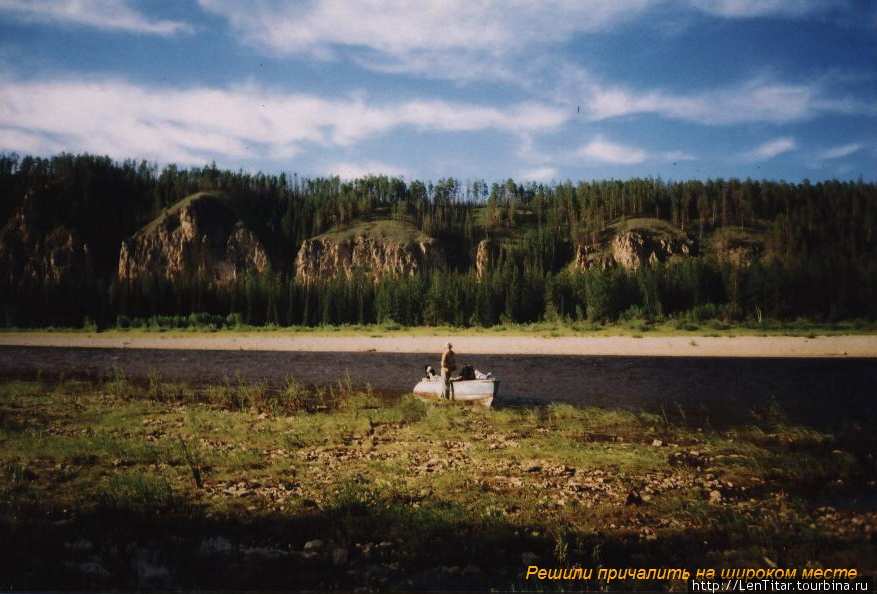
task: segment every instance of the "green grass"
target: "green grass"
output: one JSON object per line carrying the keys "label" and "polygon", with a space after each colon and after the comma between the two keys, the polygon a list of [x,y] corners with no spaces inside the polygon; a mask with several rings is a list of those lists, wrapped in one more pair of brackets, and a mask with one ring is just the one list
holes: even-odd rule
{"label": "green grass", "polygon": [[665,235],[683,239],[687,237],[681,229],[662,219],[646,217],[634,217],[617,221],[607,227],[608,232],[613,236],[618,233],[625,231],[641,231],[655,235]]}
{"label": "green grass", "polygon": [[[116,372],[100,382],[0,381],[0,552],[14,569],[0,576],[19,588],[226,588],[232,587],[444,589],[448,587],[538,589],[549,584],[523,581],[524,557],[544,566],[611,566],[761,567],[765,556],[791,568],[833,562],[856,568],[875,556],[875,544],[868,531],[877,513],[860,503],[874,498],[873,449],[863,434],[858,441],[791,424],[767,402],[764,415],[749,424],[718,431],[641,412],[553,404],[488,410],[445,404],[426,404],[410,396],[388,399],[353,390],[345,379],[324,390],[306,390],[290,380],[283,387],[233,382],[197,388],[163,383],[157,376],[140,385]],[[143,558],[162,571],[134,571]],[[599,588],[597,581],[564,586]],[[685,584],[646,584],[663,589]]]}
{"label": "green grass", "polygon": [[363,237],[371,239],[378,239],[403,244],[415,243],[429,240],[430,237],[411,224],[391,219],[376,219],[372,220],[359,220],[347,227],[334,229],[314,239],[325,238],[337,241],[351,240],[357,237]]}
{"label": "green grass", "polygon": [[137,236],[143,236],[147,235],[156,229],[161,223],[165,216],[177,217],[182,209],[194,202],[204,197],[214,198],[220,200],[225,200],[225,196],[220,192],[199,192],[189,196],[178,202],[168,208],[164,209],[162,213],[137,232]]}
{"label": "green grass", "polygon": [[393,323],[387,324],[324,326],[249,326],[235,322],[222,325],[202,325],[188,321],[188,317],[178,325],[166,326],[151,324],[148,320],[130,327],[96,331],[82,328],[54,328],[34,329],[0,328],[0,335],[50,333],[54,335],[71,334],[75,335],[132,336],[161,333],[167,336],[222,333],[228,335],[288,335],[389,337],[396,336],[446,336],[450,334],[461,336],[531,336],[547,338],[574,336],[683,336],[700,337],[723,336],[791,336],[813,338],[820,336],[871,335],[877,333],[877,322],[865,320],[854,320],[831,323],[814,322],[807,320],[782,321],[770,320],[728,323],[713,319],[694,321],[687,317],[682,317],[651,321],[639,319],[621,320],[615,323],[598,323],[586,321],[549,321],[526,324],[500,324],[490,327],[427,326],[408,327]]}
{"label": "green grass", "polygon": [[738,247],[756,249],[766,261],[774,254],[768,250],[771,242],[770,227],[765,221],[759,221],[753,226],[746,227],[734,226],[725,226],[718,229],[713,233],[708,235],[702,243],[701,250],[704,254],[712,254],[726,251],[730,248]]}

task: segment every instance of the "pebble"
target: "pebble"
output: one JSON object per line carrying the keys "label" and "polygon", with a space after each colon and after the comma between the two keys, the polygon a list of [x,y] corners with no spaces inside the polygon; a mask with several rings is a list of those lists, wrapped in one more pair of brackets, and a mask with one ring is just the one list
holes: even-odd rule
{"label": "pebble", "polygon": [[318,539],[314,539],[306,542],[303,549],[305,552],[309,552],[316,551],[322,549],[324,545],[323,541]]}

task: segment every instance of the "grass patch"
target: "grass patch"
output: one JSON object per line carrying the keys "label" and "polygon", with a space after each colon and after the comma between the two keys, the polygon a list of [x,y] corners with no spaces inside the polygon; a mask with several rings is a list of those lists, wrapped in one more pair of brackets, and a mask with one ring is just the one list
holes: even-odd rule
{"label": "grass patch", "polygon": [[[164,384],[157,375],[140,384],[115,373],[98,382],[0,382],[0,552],[11,563],[4,579],[24,589],[51,589],[72,584],[87,589],[262,587],[448,589],[532,589],[539,585],[523,579],[527,565],[598,568],[636,566],[761,567],[764,556],[790,567],[833,562],[856,568],[875,556],[873,507],[860,502],[874,500],[873,444],[863,432],[831,434],[792,424],[768,402],[749,423],[717,431],[681,424],[665,415],[558,404],[487,410],[422,402],[411,396],[389,399],[351,389],[349,379],[321,389],[304,389],[291,378],[279,387],[232,380],[201,388]],[[670,588],[685,584],[649,583],[637,587]],[[568,584],[573,589],[601,587],[595,582]]]}
{"label": "grass patch", "polygon": [[450,334],[462,336],[497,335],[552,337],[575,336],[627,336],[646,333],[653,336],[684,336],[694,334],[704,336],[792,336],[814,338],[818,336],[871,335],[877,333],[877,322],[869,320],[849,320],[829,323],[803,319],[789,320],[754,320],[730,321],[717,319],[718,311],[713,305],[693,309],[688,315],[652,320],[633,318],[606,323],[569,319],[522,324],[507,323],[486,327],[427,326],[409,327],[393,322],[365,325],[356,324],[333,326],[251,326],[244,324],[240,314],[231,314],[225,317],[206,314],[191,314],[187,316],[154,316],[146,318],[120,318],[115,328],[103,329],[63,328],[0,328],[0,334],[58,334],[88,335],[93,334],[126,336],[159,333],[188,336],[199,333],[254,334],[358,336],[364,337],[423,336],[446,336]]}
{"label": "grass patch", "polygon": [[326,238],[336,241],[348,241],[360,237],[405,244],[427,241],[431,238],[412,224],[388,219],[370,219],[368,220],[359,220],[344,228],[335,228],[317,238]]}

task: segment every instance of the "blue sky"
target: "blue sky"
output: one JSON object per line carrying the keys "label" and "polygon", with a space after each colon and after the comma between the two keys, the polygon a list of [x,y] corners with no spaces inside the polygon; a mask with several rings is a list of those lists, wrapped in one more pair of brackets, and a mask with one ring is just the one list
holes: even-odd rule
{"label": "blue sky", "polygon": [[0,0],[0,151],[49,156],[62,151],[198,166],[215,161],[220,168],[313,176],[336,174],[348,178],[376,172],[416,179],[552,181],[661,176],[665,179],[747,178],[783,180],[877,179],[877,3],[873,0],[373,0],[308,0],[293,2],[257,0]]}

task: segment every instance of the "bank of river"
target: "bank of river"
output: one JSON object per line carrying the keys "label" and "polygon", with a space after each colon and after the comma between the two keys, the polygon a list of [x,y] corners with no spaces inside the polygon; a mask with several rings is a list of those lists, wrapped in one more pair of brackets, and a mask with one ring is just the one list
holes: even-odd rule
{"label": "bank of river", "polygon": [[[691,415],[716,425],[746,421],[755,415],[784,414],[791,420],[819,425],[877,417],[877,358],[660,357],[650,356],[506,354],[474,353],[460,347],[458,360],[494,374],[502,380],[496,407],[553,401],[658,412],[672,416]],[[396,394],[410,392],[426,364],[438,365],[437,353],[380,352],[270,351],[44,347],[4,345],[0,347],[0,375],[27,377],[87,376],[100,378],[116,368],[132,379],[144,381],[152,375],[167,381],[199,384],[246,381],[279,385],[291,377],[304,386],[327,386],[349,377],[354,386],[371,386],[374,390]]]}
{"label": "bank of river", "polygon": [[438,353],[446,341],[452,341],[460,353],[479,354],[514,354],[683,357],[806,357],[877,358],[877,336],[859,335],[817,336],[812,337],[792,336],[567,336],[549,337],[512,335],[409,335],[396,333],[371,335],[353,335],[268,332],[168,333],[112,332],[97,333],[71,332],[0,332],[0,345],[69,347],[86,348],[137,348],[141,349],[332,352]]}

